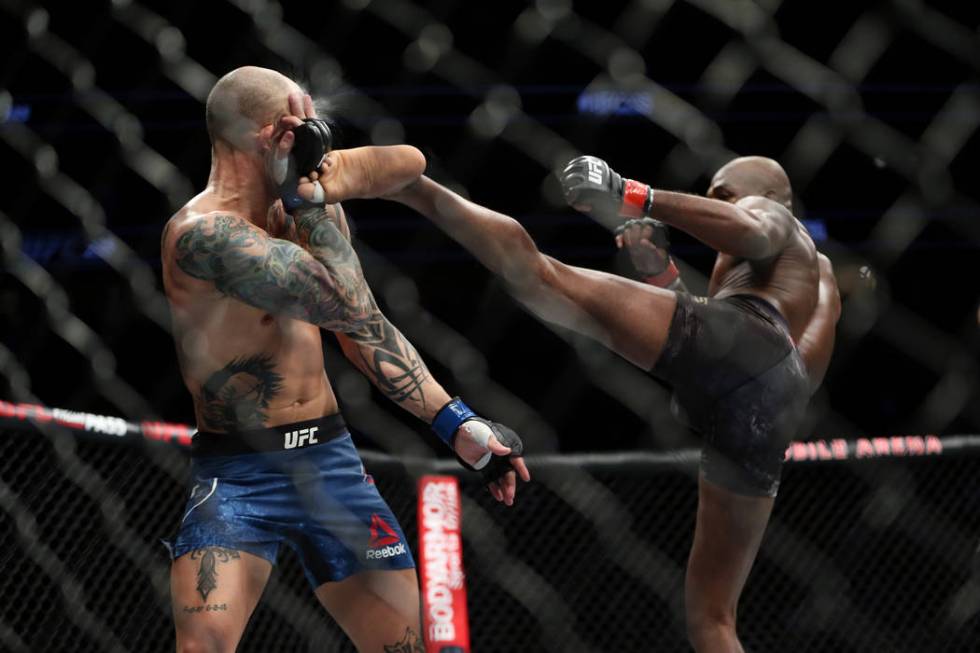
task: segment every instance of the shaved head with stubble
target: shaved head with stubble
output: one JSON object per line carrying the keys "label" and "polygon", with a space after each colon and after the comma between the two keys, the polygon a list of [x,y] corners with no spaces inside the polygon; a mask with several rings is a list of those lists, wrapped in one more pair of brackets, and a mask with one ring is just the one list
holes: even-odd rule
{"label": "shaved head with stubble", "polygon": [[734,159],[722,167],[713,177],[707,196],[716,199],[733,202],[745,197],[755,196],[764,197],[779,203],[792,211],[792,191],[788,175],[778,162],[769,158],[758,156],[748,156]]}
{"label": "shaved head with stubble", "polygon": [[289,114],[288,97],[290,93],[303,93],[302,89],[293,80],[273,70],[252,66],[245,66],[231,71],[219,79],[209,93],[206,104],[206,114],[207,128],[213,147],[228,147],[235,150],[248,151],[255,148],[255,135],[264,126],[275,122],[278,116]]}

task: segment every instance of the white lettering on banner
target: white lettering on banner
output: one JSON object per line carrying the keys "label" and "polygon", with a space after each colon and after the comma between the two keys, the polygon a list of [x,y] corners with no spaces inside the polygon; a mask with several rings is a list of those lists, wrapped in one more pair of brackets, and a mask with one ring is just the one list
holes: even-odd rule
{"label": "white lettering on banner", "polygon": [[284,449],[290,449],[304,446],[307,444],[313,444],[320,443],[314,435],[319,429],[319,427],[311,427],[294,431],[284,432]]}
{"label": "white lettering on banner", "polygon": [[127,432],[127,425],[125,421],[119,418],[88,414],[84,414],[84,427],[85,431],[117,436],[124,436]]}
{"label": "white lettering on banner", "polygon": [[32,404],[12,404],[5,402],[0,402],[0,416],[8,416],[24,420],[30,420],[43,423],[52,421],[71,428],[82,429],[86,431],[115,436],[125,436],[128,432],[128,426],[126,421],[120,418],[59,409],[49,409],[43,406]]}
{"label": "white lettering on banner", "polygon": [[421,517],[423,533],[423,554],[425,561],[425,604],[429,641],[454,641],[457,636],[455,605],[455,592],[465,589],[459,532],[459,505],[458,488],[454,482],[431,482],[423,489]]}
{"label": "white lettering on banner", "polygon": [[85,428],[86,418],[86,413],[55,408],[51,410],[52,416],[57,423],[74,428]]}

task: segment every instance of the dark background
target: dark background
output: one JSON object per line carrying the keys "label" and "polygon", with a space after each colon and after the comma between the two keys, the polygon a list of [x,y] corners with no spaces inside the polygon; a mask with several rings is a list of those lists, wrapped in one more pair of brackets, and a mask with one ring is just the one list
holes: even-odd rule
{"label": "dark background", "polygon": [[[154,321],[133,257],[112,267],[100,257],[100,211],[66,192],[61,173],[86,189],[101,210],[105,224],[155,275],[159,291],[159,234],[169,215],[206,181],[210,159],[201,99],[215,77],[245,63],[280,69],[308,84],[342,125],[342,145],[402,140],[424,149],[432,176],[518,218],[545,251],[569,263],[631,274],[606,232],[559,202],[553,169],[578,151],[602,156],[622,173],[664,187],[703,193],[712,172],[732,154],[765,154],[783,161],[796,185],[799,214],[827,232],[820,245],[834,260],[845,299],[839,346],[824,386],[813,405],[814,423],[801,436],[976,432],[980,414],[977,400],[978,296],[978,6],[956,2],[850,2],[832,8],[803,0],[761,3],[0,3],[0,65],[8,121],[0,129],[4,220],[21,231],[20,250],[45,268],[67,295],[61,305],[89,326],[116,366],[97,356],[92,344],[72,344],[62,318],[52,319],[50,290],[29,289],[12,264],[14,231],[4,231],[8,266],[0,273],[0,340],[30,377],[30,388],[45,404],[113,414],[146,411],[172,421],[191,421],[191,403],[179,377],[165,320]],[[670,430],[662,392],[620,362],[597,357],[594,348],[555,332],[522,312],[472,258],[421,218],[385,201],[350,202],[348,208],[371,283],[393,320],[421,350],[449,391],[526,432],[539,451],[657,448],[694,442]],[[336,346],[327,351],[342,402],[364,444],[386,440],[376,429],[425,431],[377,397],[363,401],[364,387],[347,374]],[[648,115],[594,115],[579,110],[579,98],[589,87],[638,94],[653,107]],[[675,254],[706,274],[713,262],[712,252],[682,234],[675,234]],[[458,348],[439,352],[443,325],[464,336]],[[122,401],[118,380],[146,401]],[[486,114],[507,116],[488,137]],[[421,308],[396,309],[416,291]],[[380,422],[371,416],[377,409],[392,413]]]}
{"label": "dark background", "polygon": [[[621,173],[663,187],[703,193],[712,172],[737,153],[779,158],[795,183],[798,213],[834,262],[845,300],[835,357],[803,437],[978,433],[978,304],[980,85],[980,5],[952,0],[855,2],[685,0],[492,2],[368,0],[294,4],[248,0],[182,3],[159,0],[72,3],[0,1],[0,398],[122,416],[190,421],[191,403],[178,374],[159,278],[159,235],[165,220],[204,184],[210,163],[202,103],[216,77],[242,64],[264,65],[297,75],[342,125],[343,144],[410,142],[426,151],[432,176],[523,222],[544,250],[570,263],[631,274],[604,230],[561,204],[553,171],[578,152],[603,156]],[[980,609],[976,459],[952,449],[940,456],[787,465],[782,492],[740,606],[740,636],[755,651],[975,651]],[[494,506],[475,477],[462,473],[463,531],[474,651],[684,651],[683,572],[694,520],[696,455],[666,461],[604,465],[563,457],[540,462],[515,511]],[[16,651],[172,650],[167,558],[158,543],[179,521],[187,494],[187,457],[171,447],[82,438],[49,427],[40,433],[5,429],[0,436],[0,648]],[[377,201],[348,204],[366,275],[389,316],[417,346],[447,389],[524,434],[531,451],[665,450],[696,443],[670,416],[662,387],[599,348],[527,317],[473,259],[422,219],[392,204]],[[285,551],[242,644],[242,651],[351,649],[312,598],[293,556]],[[331,344],[325,363],[360,446],[429,456],[433,436],[374,393]],[[370,455],[367,466],[414,543],[415,479],[432,465]],[[674,249],[694,290],[702,289],[713,254],[677,232]]]}

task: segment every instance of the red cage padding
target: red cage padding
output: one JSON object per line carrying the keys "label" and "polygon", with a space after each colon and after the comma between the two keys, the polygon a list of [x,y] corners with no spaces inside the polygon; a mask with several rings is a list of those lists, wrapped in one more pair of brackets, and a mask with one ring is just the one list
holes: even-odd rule
{"label": "red cage padding", "polygon": [[456,477],[427,475],[419,479],[418,492],[419,566],[422,590],[423,620],[427,653],[469,653],[470,647],[465,578],[462,559],[461,517],[459,484]]}

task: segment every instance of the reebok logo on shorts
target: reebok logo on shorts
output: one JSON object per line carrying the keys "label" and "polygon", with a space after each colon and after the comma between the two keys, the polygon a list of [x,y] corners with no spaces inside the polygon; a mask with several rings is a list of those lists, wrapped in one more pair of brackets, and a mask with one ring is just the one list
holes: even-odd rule
{"label": "reebok logo on shorts", "polygon": [[369,547],[376,548],[397,543],[401,540],[398,535],[378,514],[374,513],[371,517],[370,528],[370,538]]}
{"label": "reebok logo on shorts", "polygon": [[377,513],[371,515],[369,548],[365,552],[366,559],[379,559],[395,557],[406,553],[406,547],[397,534]]}
{"label": "reebok logo on shorts", "polygon": [[319,442],[315,436],[320,427],[311,427],[293,431],[288,431],[284,433],[284,449],[289,449],[306,446],[308,444],[318,444]]}

